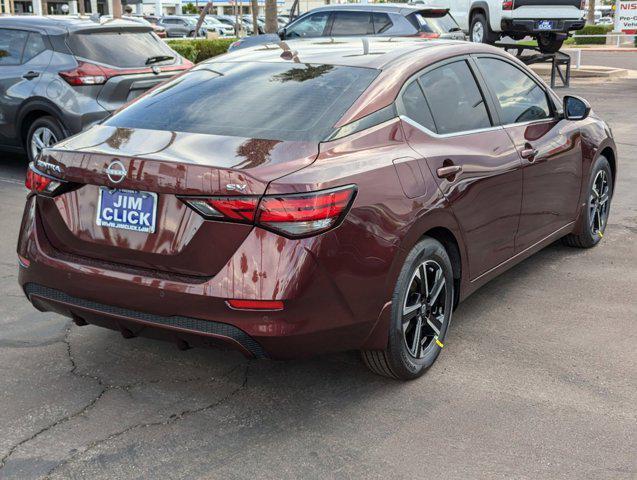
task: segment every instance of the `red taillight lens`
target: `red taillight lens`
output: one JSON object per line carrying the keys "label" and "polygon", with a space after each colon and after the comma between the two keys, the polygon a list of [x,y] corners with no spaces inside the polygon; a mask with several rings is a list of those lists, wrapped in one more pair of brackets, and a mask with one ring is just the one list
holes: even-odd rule
{"label": "red taillight lens", "polygon": [[317,234],[328,230],[337,226],[349,209],[356,193],[356,187],[353,185],[323,191],[300,194],[276,195],[266,195],[259,201],[259,197],[239,197],[181,198],[184,202],[204,217],[209,219],[254,224],[289,237],[299,238]]}
{"label": "red taillight lens", "polygon": [[114,73],[108,69],[86,62],[79,61],[77,67],[71,70],[59,72],[59,75],[68,83],[73,86],[96,85],[104,84]]}
{"label": "red taillight lens", "polygon": [[43,192],[50,185],[53,180],[51,178],[41,175],[30,168],[27,171],[25,182],[25,187],[30,190],[36,192]]}
{"label": "red taillight lens", "polygon": [[25,184],[26,188],[35,193],[47,195],[52,195],[59,191],[63,184],[68,185],[63,181],[54,179],[54,178],[42,174],[35,170],[33,166],[30,166],[26,173]]}
{"label": "red taillight lens", "polygon": [[274,300],[243,300],[231,299],[226,302],[231,308],[239,310],[282,310],[284,305],[282,301]]}
{"label": "red taillight lens", "polygon": [[503,0],[502,5],[502,9],[505,10],[512,10],[513,8],[513,0]]}
{"label": "red taillight lens", "polygon": [[422,38],[433,39],[441,37],[439,33],[431,32],[419,32],[417,35],[417,37]]}
{"label": "red taillight lens", "polygon": [[211,197],[213,198],[195,199],[184,199],[185,202],[206,218],[230,220],[245,223],[253,223],[259,199],[258,197]]}
{"label": "red taillight lens", "polygon": [[307,194],[294,195],[268,196],[264,197],[259,206],[258,224],[294,237],[306,236],[330,229],[339,221],[347,210],[355,193],[355,186],[348,187]]}

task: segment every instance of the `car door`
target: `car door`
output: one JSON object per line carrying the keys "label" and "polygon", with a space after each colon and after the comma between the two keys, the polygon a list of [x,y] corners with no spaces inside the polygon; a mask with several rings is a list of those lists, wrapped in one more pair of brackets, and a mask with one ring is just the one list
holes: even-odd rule
{"label": "car door", "polygon": [[502,124],[517,148],[523,165],[523,197],[519,228],[516,243],[516,252],[522,251],[563,227],[575,219],[581,187],[582,166],[581,137],[578,127],[573,123],[560,118],[547,90],[520,66],[500,56],[477,56],[476,61],[493,96]]}
{"label": "car door", "polygon": [[0,99],[0,145],[19,146],[21,139],[16,127],[18,111],[25,100],[30,97],[51,59],[51,52],[47,47],[47,42],[41,34],[22,30],[6,29],[0,29]]}
{"label": "car door", "polygon": [[468,57],[460,57],[429,67],[404,88],[402,95],[397,103],[408,143],[421,156],[426,159],[426,164],[443,194],[449,202],[461,228],[468,251],[469,273],[471,280],[476,278],[513,256],[515,235],[517,230],[522,196],[522,182],[521,161],[508,135],[491,116],[493,105],[478,83]]}

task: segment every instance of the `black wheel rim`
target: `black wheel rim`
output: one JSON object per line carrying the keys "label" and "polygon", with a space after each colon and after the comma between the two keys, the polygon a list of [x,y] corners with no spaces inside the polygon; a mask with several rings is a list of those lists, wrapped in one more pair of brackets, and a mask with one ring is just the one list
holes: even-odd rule
{"label": "black wheel rim", "polygon": [[590,194],[589,207],[589,227],[592,234],[597,235],[603,234],[607,223],[610,201],[610,187],[608,175],[605,170],[600,170],[594,179]]}
{"label": "black wheel rim", "polygon": [[440,337],[445,324],[447,288],[444,272],[441,266],[435,260],[427,260],[418,266],[412,276],[404,299],[402,313],[402,328],[405,345],[410,355],[418,359],[423,358],[432,348],[436,348],[436,340]]}

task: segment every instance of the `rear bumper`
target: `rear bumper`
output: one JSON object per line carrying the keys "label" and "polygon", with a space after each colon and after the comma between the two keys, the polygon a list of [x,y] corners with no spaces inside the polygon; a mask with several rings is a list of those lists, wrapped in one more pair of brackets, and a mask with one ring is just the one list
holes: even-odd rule
{"label": "rear bumper", "polygon": [[545,19],[554,22],[554,28],[550,30],[540,30],[537,28],[538,24],[538,19],[508,19],[503,19],[501,23],[501,30],[506,33],[519,33],[534,34],[550,32],[551,33],[561,33],[566,34],[571,31],[575,31],[583,28],[585,24],[585,20],[581,19]]}
{"label": "rear bumper", "polygon": [[[154,275],[152,271],[71,256],[55,250],[48,240],[38,213],[37,204],[31,196],[25,210],[17,253],[28,261],[19,267],[19,283],[34,306],[41,311],[52,311],[74,319],[79,325],[85,322],[121,331],[126,336],[144,336],[197,346],[231,347],[250,357],[279,359],[302,358],[324,353],[371,347],[367,342],[378,320],[383,301],[366,300],[365,307],[376,311],[376,315],[369,315],[352,306],[329,272],[330,268],[321,266],[319,248],[327,239],[306,239],[283,246],[278,235],[255,228],[238,251],[236,263],[233,258],[224,269],[213,277],[199,282],[162,273]],[[283,300],[285,309],[279,311],[257,311],[231,310],[225,301],[232,298],[258,300]],[[259,272],[258,261],[274,265],[275,269],[264,275]],[[278,244],[281,250],[274,248],[265,255],[258,246]],[[241,267],[247,264],[258,268],[246,271]],[[342,271],[342,263],[334,266]]]}

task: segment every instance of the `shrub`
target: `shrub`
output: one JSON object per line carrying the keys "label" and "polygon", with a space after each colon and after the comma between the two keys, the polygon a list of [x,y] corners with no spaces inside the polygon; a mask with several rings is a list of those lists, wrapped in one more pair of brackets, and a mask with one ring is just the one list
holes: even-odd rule
{"label": "shrub", "polygon": [[183,13],[186,14],[196,14],[200,13],[198,8],[194,5],[191,3],[187,3],[183,8]]}
{"label": "shrub", "polygon": [[577,35],[604,35],[611,31],[612,31],[613,27],[609,25],[587,25],[582,29],[575,33],[575,43],[580,45],[585,44],[606,44],[606,37],[590,37],[578,38]]}
{"label": "shrub", "polygon": [[167,43],[171,48],[179,54],[192,62],[196,62],[198,51],[195,46],[191,42],[187,41],[172,41]]}
{"label": "shrub", "polygon": [[198,63],[205,60],[222,54],[227,52],[228,48],[236,39],[232,38],[220,38],[218,39],[203,39],[181,40],[172,40],[167,42],[170,47],[178,53],[192,61]]}

